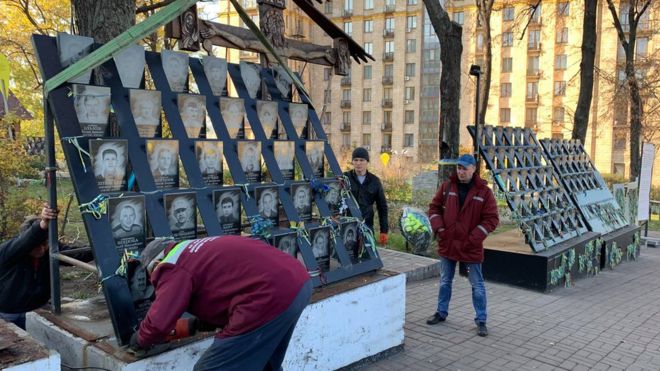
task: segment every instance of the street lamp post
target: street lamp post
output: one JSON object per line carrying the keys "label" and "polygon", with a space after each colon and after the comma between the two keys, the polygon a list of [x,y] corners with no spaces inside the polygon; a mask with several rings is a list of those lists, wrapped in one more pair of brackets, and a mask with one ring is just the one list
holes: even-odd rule
{"label": "street lamp post", "polygon": [[479,173],[480,167],[480,153],[479,151],[481,139],[481,132],[479,120],[479,107],[480,89],[480,85],[481,69],[479,65],[473,64],[470,68],[469,74],[472,76],[476,76],[476,86],[475,109],[475,117],[474,122],[475,126],[474,147],[474,154],[476,162],[476,172]]}

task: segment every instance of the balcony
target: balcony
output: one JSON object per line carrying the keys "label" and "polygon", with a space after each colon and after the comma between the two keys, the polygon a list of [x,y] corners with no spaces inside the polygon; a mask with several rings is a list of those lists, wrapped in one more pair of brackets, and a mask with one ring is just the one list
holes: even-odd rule
{"label": "balcony", "polygon": [[537,42],[533,43],[528,43],[528,50],[531,51],[540,51],[541,49],[541,44],[540,42]]}
{"label": "balcony", "polygon": [[385,122],[381,124],[381,130],[387,132],[391,132],[392,130],[392,123],[390,122]]}
{"label": "balcony", "polygon": [[386,52],[384,53],[383,54],[383,61],[388,62],[390,62],[394,60],[394,52]]}
{"label": "balcony", "polygon": [[350,132],[351,128],[351,123],[349,122],[342,122],[340,127],[340,131],[343,132]]}
{"label": "balcony", "polygon": [[527,77],[532,77],[539,78],[541,73],[541,71],[537,69],[528,69],[526,75],[527,73]]}
{"label": "balcony", "polygon": [[392,99],[383,99],[382,102],[381,106],[384,108],[391,108],[393,107],[393,103]]}
{"label": "balcony", "polygon": [[381,153],[390,153],[392,151],[392,147],[388,145],[384,145],[382,146],[381,147]]}
{"label": "balcony", "polygon": [[383,33],[383,37],[386,38],[393,38],[395,33],[393,29],[384,29]]}
{"label": "balcony", "polygon": [[351,100],[341,100],[340,105],[341,108],[351,108]]}
{"label": "balcony", "polygon": [[344,9],[342,13],[342,17],[345,18],[349,18],[353,16],[353,10],[351,9]]}
{"label": "balcony", "polygon": [[394,4],[386,4],[384,7],[383,12],[387,14],[388,13],[393,13],[395,11],[396,5]]}
{"label": "balcony", "polygon": [[393,85],[393,76],[383,76],[382,79],[382,84],[385,85]]}
{"label": "balcony", "polygon": [[349,76],[347,77],[345,77],[341,78],[341,86],[351,86],[351,77]]}
{"label": "balcony", "polygon": [[537,94],[533,94],[535,95],[527,95],[526,98],[526,103],[534,104],[538,104],[539,102],[539,95]]}

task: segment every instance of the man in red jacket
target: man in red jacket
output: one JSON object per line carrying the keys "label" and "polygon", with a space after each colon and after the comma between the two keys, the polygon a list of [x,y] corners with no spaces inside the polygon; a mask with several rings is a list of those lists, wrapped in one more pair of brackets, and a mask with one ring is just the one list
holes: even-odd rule
{"label": "man in red jacket", "polygon": [[155,299],[138,330],[131,339],[131,348],[135,350],[143,349],[164,341],[185,311],[197,317],[200,322],[217,327],[221,327],[212,346],[203,354],[195,366],[194,370],[245,370],[280,369],[292,334],[298,319],[311,297],[312,284],[308,273],[301,263],[287,254],[261,241],[238,236],[220,236],[179,242],[163,240],[155,240],[146,247],[140,259],[150,276],[155,290]]}
{"label": "man in red jacket", "polygon": [[472,287],[472,299],[476,314],[475,320],[478,336],[487,336],[487,300],[481,265],[484,256],[483,241],[497,227],[499,220],[496,202],[492,191],[487,186],[487,182],[475,174],[476,165],[475,158],[467,153],[458,158],[456,173],[443,183],[430,204],[428,213],[432,229],[438,240],[438,253],[441,258],[441,272],[437,311],[427,320],[427,324],[432,325],[445,321],[451,296],[453,279],[457,262],[467,263],[468,277]]}

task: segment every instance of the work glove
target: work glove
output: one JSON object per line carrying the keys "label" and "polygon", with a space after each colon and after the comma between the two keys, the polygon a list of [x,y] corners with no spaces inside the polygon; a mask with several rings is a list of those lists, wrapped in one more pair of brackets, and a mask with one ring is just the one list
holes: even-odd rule
{"label": "work glove", "polygon": [[380,241],[379,239],[380,245],[387,245],[388,241],[388,234],[386,233],[380,233]]}
{"label": "work glove", "polygon": [[218,326],[215,325],[201,320],[200,319],[196,319],[196,330],[199,332],[213,332],[217,330]]}
{"label": "work glove", "polygon": [[138,358],[142,358],[147,356],[147,354],[150,349],[150,347],[144,347],[139,344],[138,337],[138,333],[137,331],[132,334],[129,344],[128,352],[131,353]]}

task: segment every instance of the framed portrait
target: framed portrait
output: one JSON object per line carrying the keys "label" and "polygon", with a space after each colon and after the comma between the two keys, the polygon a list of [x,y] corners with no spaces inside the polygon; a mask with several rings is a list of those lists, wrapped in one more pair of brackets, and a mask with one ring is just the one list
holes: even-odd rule
{"label": "framed portrait", "polygon": [[297,233],[295,232],[288,231],[281,233],[274,233],[269,242],[280,250],[290,255],[295,258],[298,252],[297,237]]}
{"label": "framed portrait", "polygon": [[290,187],[291,187],[291,192],[290,192],[293,202],[295,208],[298,215],[302,221],[307,221],[311,220],[312,212],[312,190],[310,184],[303,182],[298,183],[292,183]]}
{"label": "framed portrait", "polygon": [[109,87],[73,84],[74,106],[83,136],[93,136],[98,137],[105,136],[107,128],[108,120],[110,110],[111,90]]}
{"label": "framed portrait", "polygon": [[213,202],[215,206],[216,214],[224,234],[240,235],[241,231],[241,190],[237,187],[230,187],[213,191]]}
{"label": "framed portrait", "polygon": [[93,169],[100,192],[104,192],[122,191],[126,190],[126,171],[128,160],[128,141],[123,139],[91,139],[89,142],[89,147]]}
{"label": "framed portrait", "polygon": [[188,54],[169,50],[162,50],[161,53],[162,63],[166,78],[171,90],[175,92],[187,92],[188,68],[189,65]]}
{"label": "framed portrait", "polygon": [[258,213],[263,217],[272,221],[275,226],[277,226],[279,222],[279,196],[277,186],[270,185],[266,186],[255,187],[255,197],[257,201]]}
{"label": "framed portrait", "polygon": [[305,138],[304,134],[307,126],[308,116],[308,108],[307,104],[301,103],[289,103],[289,114],[293,125],[299,138]]}
{"label": "framed portrait", "polygon": [[122,51],[113,57],[122,85],[127,88],[139,89],[143,78],[145,65],[145,52],[144,47],[137,45],[131,45],[122,50]]}
{"label": "framed portrait", "polygon": [[359,257],[360,253],[360,249],[358,235],[358,227],[357,222],[345,222],[340,224],[340,229],[343,242],[344,246],[348,253],[349,257],[353,260]]}
{"label": "framed portrait", "polygon": [[324,178],[324,141],[306,141],[305,144],[305,152],[308,160],[313,172],[313,176],[317,178]]}
{"label": "framed portrait", "polygon": [[177,103],[179,111],[186,133],[189,138],[198,138],[206,116],[206,97],[201,95],[189,94],[179,94],[177,97]]}
{"label": "framed portrait", "polygon": [[160,124],[162,99],[160,91],[150,90],[143,90],[131,89],[129,91],[130,107],[140,137],[147,138],[151,138],[155,137],[157,129]]}
{"label": "framed portrait", "polygon": [[206,185],[222,185],[223,175],[223,144],[221,141],[213,140],[208,140],[206,141],[197,141],[195,144],[196,157],[204,180]]}
{"label": "framed portrait", "polygon": [[204,72],[214,95],[218,96],[222,96],[226,87],[227,73],[227,63],[225,59],[212,56],[204,56],[202,61]]}
{"label": "framed portrait", "polygon": [[330,226],[322,226],[308,229],[312,251],[317,262],[323,271],[328,271],[330,267],[331,239]]}
{"label": "framed portrait", "polygon": [[146,146],[150,169],[158,189],[179,188],[179,168],[178,164],[179,152],[179,145],[177,140],[146,140]]}
{"label": "framed portrait", "polygon": [[237,150],[240,163],[249,183],[256,183],[261,182],[261,142],[257,141],[237,141]]}
{"label": "framed portrait", "polygon": [[282,66],[278,64],[273,67],[274,73],[274,79],[277,87],[281,94],[281,98],[285,100],[291,100],[291,87],[293,82],[290,77],[286,71]]}
{"label": "framed portrait", "polygon": [[341,184],[337,181],[330,181],[326,182],[329,188],[324,197],[324,199],[333,215],[338,214],[342,203]]}
{"label": "framed portrait", "polygon": [[[89,54],[91,51],[95,40],[91,37],[72,35],[67,33],[59,32],[56,39],[59,57],[62,67],[67,67],[78,61]],[[91,77],[92,71],[91,69],[78,76],[67,81],[71,83],[89,84]]]}
{"label": "framed portrait", "polygon": [[272,137],[274,129],[275,129],[278,121],[278,106],[277,102],[271,101],[266,101],[258,100],[256,103],[257,113],[261,124],[266,135],[266,139],[270,139]]}
{"label": "framed portrait", "polygon": [[236,139],[242,131],[244,127],[245,107],[242,99],[238,98],[232,98],[222,97],[220,100],[220,109],[223,120],[231,138]]}
{"label": "framed portrait", "polygon": [[240,70],[242,79],[250,97],[253,99],[255,99],[259,90],[261,86],[260,66],[254,63],[247,62],[241,61],[239,65]]}
{"label": "framed portrait", "polygon": [[145,232],[146,228],[145,199],[143,195],[134,195],[136,196],[110,197],[108,200],[108,209],[107,216],[112,229],[112,233],[117,251],[118,255],[122,256],[125,250],[132,252],[140,252],[144,249],[146,236]]}
{"label": "framed portrait", "polygon": [[295,177],[295,142],[291,141],[273,141],[273,149],[276,161],[284,179],[287,180],[293,180]]}
{"label": "framed portrait", "polygon": [[197,226],[196,217],[197,213],[196,196],[196,192],[188,192],[184,193],[164,194],[164,204],[168,219],[168,223],[172,232],[172,236],[176,239],[191,239],[196,238],[196,232]]}

